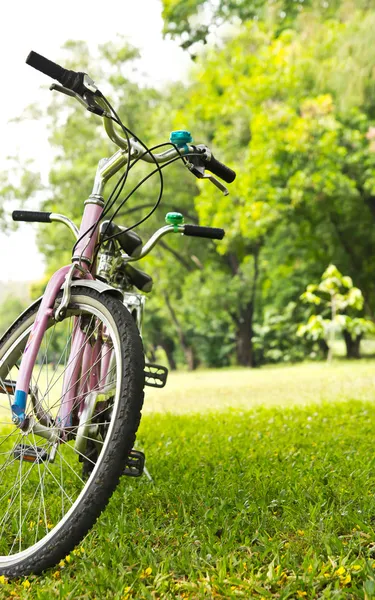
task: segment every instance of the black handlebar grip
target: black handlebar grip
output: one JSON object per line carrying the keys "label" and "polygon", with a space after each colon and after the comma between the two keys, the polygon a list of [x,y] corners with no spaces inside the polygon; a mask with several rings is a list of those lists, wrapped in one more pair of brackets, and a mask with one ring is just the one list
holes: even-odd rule
{"label": "black handlebar grip", "polygon": [[26,63],[36,69],[55,80],[60,81],[64,75],[66,71],[64,68],[35,52],[31,51],[26,59]]}
{"label": "black handlebar grip", "polygon": [[207,169],[224,181],[228,183],[232,183],[236,177],[236,172],[219,161],[212,155],[211,156],[210,160],[206,160],[205,163]]}
{"label": "black handlebar grip", "polygon": [[225,234],[225,230],[218,228],[200,226],[196,225],[186,224],[184,227],[184,235],[205,238],[213,239],[222,240]]}
{"label": "black handlebar grip", "polygon": [[22,210],[15,210],[12,214],[13,221],[34,222],[50,223],[51,222],[50,218],[51,212],[32,211]]}
{"label": "black handlebar grip", "polygon": [[26,63],[46,75],[58,81],[63,86],[72,90],[82,96],[87,91],[84,82],[85,73],[66,69],[35,52],[31,51],[26,59]]}

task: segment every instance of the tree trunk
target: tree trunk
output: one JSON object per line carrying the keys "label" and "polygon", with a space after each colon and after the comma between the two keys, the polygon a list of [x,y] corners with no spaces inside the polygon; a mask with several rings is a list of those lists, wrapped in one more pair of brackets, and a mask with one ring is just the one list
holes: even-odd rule
{"label": "tree trunk", "polygon": [[153,346],[148,348],[147,349],[147,353],[150,358],[150,362],[154,363],[156,362],[156,358],[155,353],[156,349],[155,346]]}
{"label": "tree trunk", "polygon": [[253,310],[251,305],[248,306],[247,317],[240,323],[238,325],[236,332],[236,345],[237,363],[242,366],[253,367],[256,365],[254,363],[252,337],[253,332],[252,329],[252,316]]}
{"label": "tree trunk", "polygon": [[183,344],[183,348],[188,368],[191,371],[196,369],[199,363],[199,362],[195,354],[194,348],[191,346],[184,346]]}
{"label": "tree trunk", "polygon": [[178,337],[185,356],[186,362],[189,370],[193,370],[197,368],[199,362],[195,354],[194,349],[191,345],[188,344],[185,334],[182,327],[172,306],[168,295],[164,294],[165,301],[170,313],[172,320],[175,325]]}
{"label": "tree trunk", "polygon": [[259,262],[260,246],[254,250],[253,256],[254,262],[254,272],[252,286],[252,291],[250,300],[240,312],[239,317],[234,318],[237,326],[236,329],[236,343],[237,361],[240,366],[255,367],[252,337],[253,337],[253,321],[256,295],[259,272]]}
{"label": "tree trunk", "polygon": [[343,333],[346,346],[346,357],[349,359],[361,359],[360,352],[360,344],[362,339],[362,335],[357,336],[353,339],[348,331],[344,331]]}
{"label": "tree trunk", "polygon": [[163,340],[160,344],[161,347],[164,351],[166,355],[168,362],[170,371],[171,370],[176,370],[177,366],[173,355],[174,345],[173,341],[171,340]]}
{"label": "tree trunk", "polygon": [[317,342],[318,345],[320,349],[323,354],[324,359],[327,360],[327,358],[329,351],[329,347],[325,339],[319,339]]}

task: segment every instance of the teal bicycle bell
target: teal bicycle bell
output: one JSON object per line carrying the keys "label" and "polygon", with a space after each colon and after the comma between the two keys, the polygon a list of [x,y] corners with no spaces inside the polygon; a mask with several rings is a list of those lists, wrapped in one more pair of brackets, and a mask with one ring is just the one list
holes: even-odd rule
{"label": "teal bicycle bell", "polygon": [[177,147],[181,149],[188,150],[187,144],[192,142],[193,140],[192,136],[190,132],[186,130],[176,130],[171,132],[170,137],[170,142],[177,146]]}

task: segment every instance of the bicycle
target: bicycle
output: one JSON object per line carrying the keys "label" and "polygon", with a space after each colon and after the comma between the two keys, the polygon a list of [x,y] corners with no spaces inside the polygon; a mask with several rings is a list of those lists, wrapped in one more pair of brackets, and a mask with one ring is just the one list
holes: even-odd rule
{"label": "bicycle", "polygon": [[[223,239],[224,230],[185,224],[180,213],[168,213],[166,226],[156,231],[145,245],[133,229],[115,225],[116,209],[109,219],[103,220],[118,198],[129,171],[139,160],[153,163],[162,183],[161,168],[176,160],[182,161],[195,176],[209,179],[226,194],[226,187],[205,169],[230,183],[235,179],[235,172],[217,161],[205,145],[193,145],[189,132],[183,131],[173,132],[168,149],[158,153],[148,148],[125,127],[110,104],[87,74],[65,69],[32,51],[25,62],[58,82],[49,88],[72,97],[103,119],[106,132],[118,149],[112,156],[99,161],[92,193],[86,201],[79,230],[67,216],[55,213],[19,210],[13,212],[13,219],[18,221],[66,224],[75,237],[71,264],[60,268],[50,279],[44,294],[17,318],[0,340],[0,574],[10,577],[39,573],[59,562],[82,540],[106,505],[122,475],[141,475],[144,465],[144,455],[133,448],[141,416],[145,384],[161,387],[166,383],[167,370],[159,365],[145,364],[141,336],[144,294],[152,288],[152,278],[130,264],[147,255],[162,236],[172,233],[215,239]],[[125,166],[125,172],[106,202],[103,196],[105,184]],[[154,210],[160,201],[162,187]]]}

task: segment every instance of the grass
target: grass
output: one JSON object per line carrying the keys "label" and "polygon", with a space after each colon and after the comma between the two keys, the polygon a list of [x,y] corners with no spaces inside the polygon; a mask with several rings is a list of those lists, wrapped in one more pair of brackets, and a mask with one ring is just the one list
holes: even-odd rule
{"label": "grass", "polygon": [[375,397],[375,360],[362,360],[357,362],[338,361],[328,365],[324,363],[308,363],[292,366],[267,367],[260,369],[230,369],[199,371],[192,373],[185,372],[171,373],[166,387],[159,390],[147,387],[144,415],[152,412],[180,414],[222,409],[239,408],[248,410],[260,406],[299,406],[323,402],[337,402],[354,398],[372,402]]}
{"label": "grass", "polygon": [[375,361],[354,363],[340,362],[329,367],[319,364],[263,369],[259,371],[233,370],[174,374],[165,390],[152,390],[148,395],[145,412],[138,438],[138,445],[146,451],[148,468],[155,481],[123,479],[105,512],[79,548],[57,567],[40,576],[11,582],[0,582],[0,598],[126,599],[239,598],[251,599],[324,598],[366,599],[375,598],[375,512],[374,403]]}

